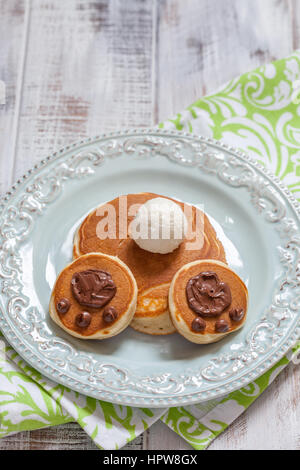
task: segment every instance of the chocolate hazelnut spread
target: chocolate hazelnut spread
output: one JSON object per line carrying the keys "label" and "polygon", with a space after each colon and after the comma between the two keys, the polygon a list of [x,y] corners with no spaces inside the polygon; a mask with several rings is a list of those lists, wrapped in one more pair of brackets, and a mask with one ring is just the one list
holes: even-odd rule
{"label": "chocolate hazelnut spread", "polygon": [[230,305],[232,300],[231,291],[229,285],[220,281],[218,276],[215,272],[207,271],[208,272],[203,272],[193,277],[187,282],[186,289],[186,294],[189,307],[197,314],[206,317],[211,317],[219,315]]}
{"label": "chocolate hazelnut spread", "polygon": [[83,271],[74,273],[71,282],[72,293],[80,305],[87,306],[93,308],[100,308],[107,304],[116,294],[116,286],[110,274],[107,272],[95,269],[90,269]]}

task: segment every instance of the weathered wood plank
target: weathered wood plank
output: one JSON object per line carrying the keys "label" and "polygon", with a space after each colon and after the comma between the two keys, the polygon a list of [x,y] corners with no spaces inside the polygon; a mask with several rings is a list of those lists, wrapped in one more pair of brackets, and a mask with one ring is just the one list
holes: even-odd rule
{"label": "weathered wood plank", "polygon": [[[69,423],[69,424],[46,428],[29,432],[22,432],[0,439],[0,450],[82,450],[98,450],[98,448],[82,428],[76,423]],[[123,447],[123,449],[140,450],[142,447],[143,436],[139,436],[129,444]]]}
{"label": "weathered wood plank", "polygon": [[201,96],[213,91],[230,79],[242,73],[274,59],[282,57],[290,53],[293,48],[291,9],[286,1],[268,0],[261,1],[257,0],[245,1],[233,0],[222,1],[218,0],[204,0],[200,2],[195,0],[160,0],[159,21],[157,37],[158,46],[157,71],[157,92],[156,99],[157,119],[161,121],[173,115],[183,109]]}
{"label": "weathered wood plank", "polygon": [[15,150],[17,141],[19,113],[23,75],[23,65],[26,52],[26,39],[28,28],[28,13],[24,0],[13,0],[9,2],[0,1],[0,80],[5,83],[6,91],[5,104],[0,104],[0,172],[1,176],[0,183],[0,195],[10,187],[12,183],[12,175],[14,166]]}
{"label": "weathered wood plank", "polygon": [[300,5],[299,1],[295,0],[289,0],[289,8],[292,20],[292,29],[293,45],[293,49],[295,50],[300,48]]}
{"label": "weathered wood plank", "polygon": [[88,136],[123,127],[146,126],[152,123],[152,78],[151,74],[152,34],[152,4],[147,1],[133,0],[124,3],[120,0],[88,2],[84,0],[32,0],[31,6],[29,35],[20,113],[17,151],[17,160],[14,177],[19,177],[27,168],[55,149],[72,141]]}

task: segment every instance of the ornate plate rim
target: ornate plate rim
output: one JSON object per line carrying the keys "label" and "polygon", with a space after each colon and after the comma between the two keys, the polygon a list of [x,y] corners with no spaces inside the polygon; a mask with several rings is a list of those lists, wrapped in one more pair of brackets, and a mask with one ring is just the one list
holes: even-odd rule
{"label": "ornate plate rim", "polygon": [[[16,334],[0,308],[0,328],[10,344],[20,355],[23,359],[50,379],[86,395],[124,405],[157,407],[182,405],[196,403],[225,395],[247,385],[272,367],[300,338],[300,317],[293,330],[287,335],[282,345],[278,345],[271,359],[267,357],[263,360],[251,371],[247,371],[237,380],[233,380],[210,391],[199,391],[177,395],[151,397],[140,395],[125,394],[102,390],[98,387],[89,386],[82,382],[59,372],[55,367],[51,367],[34,353],[25,347]],[[300,223],[300,204],[280,180],[267,169],[248,155],[240,150],[215,139],[186,132],[182,132],[164,129],[146,128],[135,128],[106,133],[78,141],[61,148],[57,151],[43,159],[20,178],[16,182],[0,199],[1,214],[21,184],[23,184],[27,178],[36,174],[59,156],[88,144],[92,144],[102,140],[138,135],[167,136],[182,139],[187,138],[200,143],[212,145],[219,150],[223,150],[256,168],[278,189],[282,197],[288,201],[295,214],[298,223]],[[178,163],[185,164],[184,160]]]}

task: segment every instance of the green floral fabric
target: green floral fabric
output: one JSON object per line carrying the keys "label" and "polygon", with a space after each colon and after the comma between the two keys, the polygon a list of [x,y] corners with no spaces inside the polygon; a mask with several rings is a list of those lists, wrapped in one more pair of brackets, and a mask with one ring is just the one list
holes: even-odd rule
{"label": "green floral fabric", "polygon": [[99,448],[108,449],[118,449],[136,437],[160,418],[165,410],[152,410],[144,408],[134,408],[115,405],[82,395],[67,388],[57,384],[44,377],[34,369],[26,364],[20,357],[8,344],[2,335],[0,341],[0,438],[16,432],[77,421],[80,425],[90,436]]}
{"label": "green floral fabric", "polygon": [[[105,449],[118,449],[141,433],[159,419],[184,438],[196,449],[203,449],[249,406],[269,385],[300,349],[295,347],[270,370],[251,384],[219,400],[213,400],[202,404],[184,407],[152,410],[115,405],[81,395],[65,387],[55,384],[27,365],[9,345],[4,338],[0,336],[0,438],[16,432],[76,421],[81,425],[99,447]],[[198,134],[207,135],[226,142],[245,151],[281,178],[295,196],[300,200],[300,50],[288,57],[245,74],[231,81],[215,93],[200,99],[172,119],[158,126],[188,131]]]}

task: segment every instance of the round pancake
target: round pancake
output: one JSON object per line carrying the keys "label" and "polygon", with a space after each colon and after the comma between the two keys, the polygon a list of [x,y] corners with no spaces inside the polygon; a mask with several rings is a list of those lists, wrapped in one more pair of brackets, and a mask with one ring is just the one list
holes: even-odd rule
{"label": "round pancake", "polygon": [[[73,336],[85,339],[105,339],[116,335],[125,329],[130,323],[135,313],[137,298],[137,287],[136,282],[129,268],[118,258],[99,253],[91,253],[80,257],[65,267],[56,280],[51,296],[49,311],[51,318],[62,328]],[[76,317],[83,312],[87,312],[90,319],[90,324],[78,326]],[[59,311],[62,301],[70,305],[65,314]],[[87,276],[92,276],[92,281],[96,277],[96,284],[97,292],[88,282]],[[99,281],[99,274],[103,275],[106,283],[105,288]],[[81,284],[76,284],[78,280],[78,273],[82,278]],[[108,311],[110,315],[110,322],[105,320]],[[109,284],[107,288],[107,279]]]}
{"label": "round pancake", "polygon": [[[191,211],[186,214],[190,228],[193,232],[198,226],[198,231],[201,235],[202,246],[191,249],[190,244],[196,241],[196,236],[183,241],[177,249],[167,254],[151,253],[140,248],[128,235],[128,227],[135,214],[129,214],[121,228],[121,221],[118,215],[120,208],[124,203],[124,197],[119,197],[100,206],[89,214],[78,228],[74,238],[73,254],[75,258],[83,254],[91,252],[100,252],[115,256],[122,260],[131,270],[136,280],[138,288],[138,300],[136,312],[131,326],[138,331],[150,334],[161,335],[170,334],[176,331],[169,316],[168,301],[168,293],[171,280],[181,266],[198,259],[209,258],[226,262],[224,249],[206,215],[194,206],[188,205]],[[112,206],[117,214],[115,238],[100,239],[97,235],[97,226],[107,215],[106,209],[108,205]],[[163,196],[152,193],[127,194],[127,209],[136,204],[143,204],[150,199]],[[167,197],[172,200],[184,210],[184,203]],[[120,235],[120,229],[124,232]]]}
{"label": "round pancake", "polygon": [[141,332],[153,335],[164,335],[173,333],[176,331],[170,317],[168,305],[168,293],[170,284],[166,283],[153,288],[144,290],[138,297],[136,312],[130,326]]}
{"label": "round pancake", "polygon": [[[172,281],[169,292],[169,305],[172,321],[178,332],[191,342],[202,344],[210,343],[218,341],[225,336],[242,327],[246,319],[248,302],[248,293],[247,288],[239,276],[226,265],[224,263],[212,260],[199,260],[188,264],[184,266],[177,272]],[[224,303],[220,308],[226,306],[222,313],[216,314],[206,306],[203,308],[203,313],[195,313],[195,307],[191,309],[191,304],[188,300],[187,285],[189,281],[200,274],[209,277],[215,280],[215,274],[222,285],[223,289],[217,285],[216,292],[220,289],[223,297],[221,299]],[[205,321],[205,330],[196,332],[192,328],[192,323],[197,317]],[[221,321],[227,322],[228,327],[228,331],[224,332],[220,332],[216,331],[216,322]],[[243,310],[244,316],[239,320],[232,315],[232,312],[239,311]],[[207,296],[200,290],[200,295],[200,299],[205,305]],[[190,297],[190,301],[195,301],[195,297]],[[230,289],[230,295],[224,288]],[[210,298],[218,299],[218,295]],[[213,302],[218,302],[218,300],[213,300]]]}

